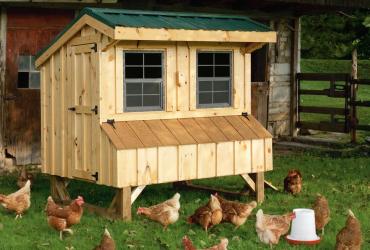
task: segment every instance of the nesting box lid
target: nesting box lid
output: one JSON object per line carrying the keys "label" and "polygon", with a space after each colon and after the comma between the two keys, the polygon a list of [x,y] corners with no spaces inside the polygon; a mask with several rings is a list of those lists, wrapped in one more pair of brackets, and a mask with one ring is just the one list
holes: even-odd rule
{"label": "nesting box lid", "polygon": [[[252,44],[261,43],[276,42],[276,32],[272,31],[265,25],[252,20],[245,16],[214,14],[173,12],[149,11],[143,11],[119,9],[91,8],[84,8],[76,18],[45,48],[38,53],[36,63],[37,67],[47,60],[46,59],[71,38],[86,25],[91,26],[103,34],[115,40],[136,40],[159,41],[187,41],[210,42],[243,42]],[[253,46],[249,50],[257,48]]]}

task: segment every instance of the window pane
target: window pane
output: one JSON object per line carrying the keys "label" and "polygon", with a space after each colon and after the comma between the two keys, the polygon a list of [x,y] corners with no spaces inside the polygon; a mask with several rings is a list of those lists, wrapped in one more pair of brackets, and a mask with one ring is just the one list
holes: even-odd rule
{"label": "window pane", "polygon": [[18,76],[17,87],[20,88],[28,88],[29,86],[29,72],[18,72]]}
{"label": "window pane", "polygon": [[128,83],[126,84],[126,88],[127,94],[142,94],[142,84],[141,82],[139,83]]}
{"label": "window pane", "polygon": [[125,74],[126,72],[125,78],[132,79],[138,78],[141,79],[143,78],[143,68],[141,67],[126,67],[125,70]]}
{"label": "window pane", "polygon": [[213,63],[213,53],[198,53],[198,65],[212,65]]}
{"label": "window pane", "polygon": [[229,81],[214,81],[214,91],[229,91]]}
{"label": "window pane", "polygon": [[198,66],[198,77],[213,77],[213,67],[211,66]]}
{"label": "window pane", "polygon": [[228,66],[216,66],[215,69],[215,77],[230,77],[230,67]]}
{"label": "window pane", "polygon": [[160,95],[145,95],[143,96],[144,100],[143,98],[144,104],[144,106],[158,106],[159,108],[160,104]]}
{"label": "window pane", "polygon": [[162,78],[162,68],[160,67],[145,67],[145,78]]}
{"label": "window pane", "polygon": [[145,65],[162,65],[162,54],[160,53],[145,53],[144,56],[144,61]]}
{"label": "window pane", "polygon": [[30,72],[30,77],[29,88],[38,89],[40,88],[40,73],[38,72]]}
{"label": "window pane", "polygon": [[143,54],[141,53],[125,53],[125,64],[128,65],[143,65]]}
{"label": "window pane", "polygon": [[144,92],[142,93],[147,94],[160,94],[160,84],[158,83],[144,83]]}
{"label": "window pane", "polygon": [[212,104],[212,93],[199,93],[199,104]]}
{"label": "window pane", "polygon": [[142,105],[142,96],[140,95],[138,96],[126,96],[126,106],[129,107],[141,107]]}
{"label": "window pane", "polygon": [[19,56],[18,61],[19,59],[18,64],[18,71],[29,71],[30,69],[30,56]]}
{"label": "window pane", "polygon": [[31,63],[30,67],[31,65],[31,70],[36,70],[35,67],[35,56],[31,56]]}
{"label": "window pane", "polygon": [[215,64],[218,65],[229,65],[230,63],[230,54],[228,53],[215,53]]}
{"label": "window pane", "polygon": [[212,81],[199,81],[199,91],[212,91]]}
{"label": "window pane", "polygon": [[227,92],[215,92],[214,95],[214,103],[229,103],[229,93]]}

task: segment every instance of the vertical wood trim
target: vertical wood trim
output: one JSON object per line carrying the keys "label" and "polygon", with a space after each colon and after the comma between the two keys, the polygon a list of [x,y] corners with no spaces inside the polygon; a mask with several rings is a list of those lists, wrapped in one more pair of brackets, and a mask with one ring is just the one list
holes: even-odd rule
{"label": "vertical wood trim", "polygon": [[[116,73],[115,75],[116,70],[115,59],[116,61],[115,52],[114,46],[105,52],[100,52],[101,61],[98,72],[100,72],[100,76],[99,80],[100,84],[99,88],[100,102],[100,122],[103,122],[103,118],[104,119],[111,114],[115,114],[116,109],[115,104],[116,106],[116,94],[115,90],[116,82]],[[123,111],[122,109],[120,113]]]}
{"label": "vertical wood trim", "polygon": [[50,91],[49,94],[49,115],[48,113],[49,121],[49,146],[50,162],[49,162],[52,175],[53,174],[55,174],[55,140],[54,136],[55,132],[55,103],[54,105],[55,97],[55,80],[53,76],[54,76],[54,56],[53,54],[50,58],[49,69],[50,67],[49,76]]}
{"label": "vertical wood trim", "polygon": [[298,70],[299,58],[299,50],[300,22],[300,18],[297,18],[293,20],[292,42],[291,51],[291,80],[290,103],[290,132],[291,136],[297,136],[298,131],[296,127],[297,118],[298,114],[298,91],[297,87],[296,74]]}
{"label": "vertical wood trim", "polygon": [[[140,185],[154,184],[158,182],[158,174],[159,176],[158,163],[159,159],[158,158],[158,148],[152,147],[154,148],[141,148],[137,149],[137,184]],[[129,172],[135,170],[128,169]]]}
{"label": "vertical wood trim", "polygon": [[198,167],[197,172],[198,170],[198,176],[197,176],[199,179],[204,178],[216,177],[216,144],[214,143],[209,143],[207,144],[198,144],[198,157],[197,161]]}
{"label": "vertical wood trim", "polygon": [[248,141],[235,141],[235,152],[234,156],[235,160],[235,174],[243,174],[250,173],[252,172],[251,165],[251,141],[247,140]]}
{"label": "vertical wood trim", "polygon": [[197,177],[197,145],[182,145],[178,146],[178,170],[178,180],[183,180],[196,179]]}
{"label": "vertical wood trim", "polygon": [[53,54],[53,62],[52,66],[53,70],[53,84],[52,82],[54,92],[53,99],[54,104],[53,105],[53,118],[54,122],[53,131],[54,131],[53,135],[53,139],[54,145],[53,144],[54,158],[54,173],[62,177],[62,169],[63,167],[62,162],[63,162],[61,134],[62,126],[62,119],[60,119],[62,115],[61,104],[62,99],[61,86],[61,51],[59,50]]}
{"label": "vertical wood trim", "polygon": [[178,111],[182,111],[189,110],[189,100],[190,102],[189,93],[189,50],[186,42],[177,42],[177,61],[176,77],[177,101],[177,109]]}
{"label": "vertical wood trim", "polygon": [[46,77],[45,68],[47,64],[47,63],[41,67],[40,72],[41,76],[40,81],[41,79],[40,86],[40,91],[41,111],[41,163],[42,173],[46,173],[47,171],[46,159],[45,158],[47,153],[46,142],[46,138],[47,128],[45,112],[47,107],[45,102],[46,102],[45,98],[46,92]]}
{"label": "vertical wood trim", "polygon": [[264,200],[264,172],[259,172],[257,173],[256,174],[255,188],[256,194],[256,199],[258,203],[262,203]]}
{"label": "vertical wood trim", "polygon": [[217,148],[216,155],[216,161],[217,171],[216,169],[217,176],[221,176],[232,175],[234,171],[234,147],[233,142],[222,142],[216,144],[216,150]]}
{"label": "vertical wood trim", "polygon": [[170,46],[166,48],[166,58],[165,69],[166,75],[165,73],[166,79],[165,86],[166,96],[165,101],[166,99],[164,106],[166,111],[175,111],[176,109],[176,77],[176,47],[174,46]]}
{"label": "vertical wood trim", "polygon": [[[71,46],[67,46],[67,71],[66,75],[67,79],[67,86],[66,91],[67,105],[66,103],[67,108],[72,107],[74,104],[74,84],[75,78],[74,71],[72,71],[72,69],[75,64],[75,60]],[[68,170],[67,170],[69,178],[70,177],[72,177],[72,171],[74,163],[74,142],[73,137],[74,115],[72,111],[67,110],[67,118],[68,122],[67,129],[67,166]]]}
{"label": "vertical wood trim", "polygon": [[266,138],[264,143],[265,149],[264,148],[265,154],[265,164],[264,171],[269,171],[273,169],[273,162],[272,145],[272,138]]}
{"label": "vertical wood trim", "polygon": [[233,52],[233,78],[232,76],[233,82],[232,86],[233,106],[235,108],[242,108],[244,105],[244,92],[245,94],[244,87],[244,74],[245,76],[244,56],[241,54],[240,49],[234,49]]}
{"label": "vertical wood trim", "polygon": [[252,54],[249,53],[245,54],[245,64],[244,62],[245,70],[244,85],[245,99],[244,101],[245,105],[245,109],[250,115],[251,113],[251,55]]}
{"label": "vertical wood trim", "polygon": [[129,221],[131,221],[131,187],[125,187],[117,190],[119,193],[118,192],[117,209],[118,213],[121,219]]}
{"label": "vertical wood trim", "polygon": [[176,146],[169,146],[165,147],[159,147],[158,150],[158,183],[163,183],[167,182],[176,181],[178,180],[178,147]]}
{"label": "vertical wood trim", "polygon": [[[5,8],[1,6],[0,27],[0,96],[5,96],[5,83],[6,63],[6,45],[7,23],[7,12]],[[0,155],[4,154],[3,148],[5,141],[4,135],[5,129],[5,102],[1,100],[0,105],[0,112],[1,118],[0,116],[1,121],[0,128]]]}
{"label": "vertical wood trim", "polygon": [[124,67],[123,62],[123,54],[122,50],[117,47],[115,49],[115,72],[116,80],[115,85],[116,105],[115,112],[118,113],[122,113],[124,109],[124,103],[125,99],[124,95],[123,76],[124,78],[123,73],[124,72],[123,67]]}
{"label": "vertical wood trim", "polygon": [[189,66],[190,70],[189,73],[189,109],[192,110],[196,110],[197,104],[196,105],[197,102],[196,97],[197,99],[196,88],[197,90],[196,81],[197,70],[196,65],[196,48],[192,47],[190,47],[189,56]]}
{"label": "vertical wood trim", "polygon": [[62,168],[62,176],[66,177],[68,176],[67,157],[67,134],[68,118],[67,120],[68,111],[66,99],[67,99],[66,91],[67,87],[67,69],[66,71],[67,65],[67,60],[66,53],[67,55],[66,46],[62,46],[60,50],[61,69],[60,70],[61,93],[60,97],[61,99],[61,115],[60,113],[61,121],[61,143],[60,147],[62,147],[62,160],[61,164]]}

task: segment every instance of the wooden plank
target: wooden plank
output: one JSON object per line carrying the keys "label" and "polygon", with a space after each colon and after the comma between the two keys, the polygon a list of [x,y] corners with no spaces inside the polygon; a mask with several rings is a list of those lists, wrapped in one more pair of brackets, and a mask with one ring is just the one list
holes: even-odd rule
{"label": "wooden plank", "polygon": [[234,142],[221,142],[216,145],[216,150],[217,148],[216,155],[216,175],[219,176],[233,175],[234,173]]}
{"label": "wooden plank", "polygon": [[233,52],[233,74],[232,95],[233,107],[236,108],[242,108],[244,105],[244,77],[245,72],[244,67],[244,56],[241,54],[239,49],[234,49]]}
{"label": "wooden plank", "polygon": [[[67,75],[66,82],[66,103],[67,107],[71,107],[75,105],[74,100],[74,93],[75,89],[74,85],[75,79],[75,70],[71,70],[75,64],[75,58],[73,54],[72,55],[72,50],[70,46],[67,46],[67,60],[66,77]],[[75,114],[71,111],[67,110],[67,118],[68,122],[67,129],[67,156],[68,176],[72,178],[72,170],[74,150],[74,139],[73,135],[74,117]]]}
{"label": "wooden plank", "polygon": [[323,114],[340,115],[344,115],[346,114],[346,110],[343,108],[322,107],[308,106],[299,106],[298,109],[300,113],[308,113]]}
{"label": "wooden plank", "polygon": [[153,41],[157,40],[162,41],[189,41],[212,42],[276,42],[276,32],[271,31],[269,32],[255,32],[243,31],[199,30],[168,29],[144,28],[122,27],[116,27],[115,30],[114,39],[137,40],[148,40]]}
{"label": "wooden plank", "polygon": [[251,54],[245,54],[244,59],[245,72],[244,83],[244,105],[245,111],[251,114],[251,101],[252,103],[251,94]]}
{"label": "wooden plank", "polygon": [[[111,115],[116,113],[116,98],[115,85],[124,84],[116,82],[116,56],[114,47],[106,52],[100,54],[101,64],[102,69],[104,64],[104,70],[100,71],[99,87],[100,99],[99,113],[100,115],[100,122],[104,122],[108,119],[112,119]],[[122,112],[123,110],[117,110],[117,112]],[[117,74],[120,74],[120,70],[118,73]]]}
{"label": "wooden plank", "polygon": [[175,46],[171,46],[166,49],[166,64],[165,62],[166,68],[166,95],[165,110],[168,111],[174,111],[178,108],[176,108],[177,104],[176,99],[176,91],[177,87],[176,82],[176,50]]}
{"label": "wooden plank", "polygon": [[226,120],[234,127],[243,138],[245,140],[256,139],[259,137],[241,120],[240,116],[225,116]]}
{"label": "wooden plank", "polygon": [[130,126],[130,127],[135,133],[136,135],[145,147],[156,147],[161,145],[161,143],[155,135],[149,128],[145,123],[144,121],[130,121],[126,123]]}
{"label": "wooden plank", "polygon": [[61,176],[68,177],[68,167],[67,162],[68,152],[67,154],[68,147],[67,143],[68,143],[67,133],[68,127],[68,104],[67,89],[68,85],[67,66],[67,55],[67,46],[63,46],[60,51],[61,55],[61,112],[60,116],[62,125],[61,132],[61,137],[62,157],[62,161],[63,175]]}
{"label": "wooden plank", "polygon": [[140,186],[138,186],[132,189],[131,194],[131,206],[139,196],[142,193],[146,186],[144,185]]}
{"label": "wooden plank", "polygon": [[242,141],[235,141],[234,144],[235,149],[234,153],[235,169],[235,174],[243,174],[250,173],[251,171],[251,141],[249,140],[246,140]]}
{"label": "wooden plank", "polygon": [[253,116],[249,115],[248,117],[239,116],[240,120],[241,120],[256,134],[258,138],[272,138],[272,136]]}
{"label": "wooden plank", "polygon": [[195,144],[196,142],[193,137],[189,134],[179,121],[175,119],[171,119],[173,120],[162,120],[165,125],[181,144],[185,145],[186,144]]}
{"label": "wooden plank", "polygon": [[242,136],[238,133],[235,129],[225,118],[226,117],[213,117],[211,118],[210,118],[222,133],[229,139],[227,140],[243,140]]}
{"label": "wooden plank", "polygon": [[74,53],[77,54],[90,53],[95,49],[93,48],[97,45],[95,44],[87,44],[83,45],[80,45],[72,47],[74,48]]}
{"label": "wooden plank", "polygon": [[321,130],[319,131],[335,132],[346,133],[346,128],[344,124],[342,123],[321,122],[315,123],[317,122],[305,122],[299,121],[301,122],[297,122],[297,127],[306,129]]}
{"label": "wooden plank", "polygon": [[216,175],[216,144],[212,143],[208,143],[210,144],[198,144],[197,159],[198,159],[197,164],[197,175],[198,179],[205,178],[215,177]]}
{"label": "wooden plank", "polygon": [[158,183],[164,183],[169,182],[178,181],[178,147],[176,146],[169,146],[167,147],[159,147],[158,150]]}
{"label": "wooden plank", "polygon": [[229,140],[226,137],[212,121],[211,119],[207,118],[194,118],[194,119],[196,122],[203,130],[213,142],[221,142]]}
{"label": "wooden plank", "polygon": [[240,52],[243,54],[246,54],[251,53],[256,50],[260,49],[267,43],[249,43],[245,45],[245,47],[240,48]]}
{"label": "wooden plank", "polygon": [[349,78],[350,80],[350,75],[345,73],[299,73],[297,74],[297,78],[298,80],[315,81],[347,81]]}
{"label": "wooden plank", "polygon": [[252,155],[252,161],[251,159],[252,165],[251,163],[252,167],[251,172],[256,173],[254,172],[259,172],[264,171],[265,162],[263,161],[265,160],[264,155],[265,148],[264,145],[264,139],[257,139],[251,141],[252,145],[251,144],[252,150],[251,149]]}
{"label": "wooden plank", "polygon": [[342,98],[346,97],[346,95],[345,91],[335,91],[331,92],[330,89],[318,90],[312,90],[304,89],[300,89],[299,92],[300,95],[322,95],[330,97],[342,97]]}
{"label": "wooden plank", "polygon": [[209,143],[213,142],[201,127],[196,123],[194,119],[190,118],[188,119],[181,119],[179,120],[181,124],[182,124],[191,136],[195,139],[197,143]]}
{"label": "wooden plank", "polygon": [[50,60],[49,69],[50,69],[48,79],[49,77],[49,82],[50,86],[49,91],[49,105],[48,116],[48,128],[50,132],[49,135],[49,160],[50,170],[51,174],[55,174],[55,140],[54,136],[55,130],[55,114],[54,116],[55,108],[55,80],[53,76],[54,74],[54,55],[53,55]]}
{"label": "wooden plank", "polygon": [[178,166],[179,180],[187,180],[196,179],[197,177],[197,145],[182,145],[178,147],[179,156],[178,157]]}
{"label": "wooden plank", "polygon": [[116,131],[117,134],[121,141],[125,146],[126,149],[133,148],[140,148],[144,146],[143,144],[136,135],[134,131],[131,128],[126,122],[119,122],[115,123]]}
{"label": "wooden plank", "polygon": [[64,159],[61,157],[63,156],[62,151],[61,130],[61,127],[63,120],[60,119],[62,115],[62,109],[61,111],[62,106],[61,102],[63,101],[61,99],[62,95],[61,90],[62,86],[61,81],[61,59],[60,50],[53,55],[53,77],[52,86],[55,92],[54,99],[54,110],[53,117],[54,115],[53,141],[55,142],[54,149],[54,155],[55,159],[54,164],[55,174],[62,176],[63,171],[62,170],[63,166],[62,164]]}
{"label": "wooden plank", "polygon": [[164,145],[178,145],[179,143],[174,136],[167,128],[161,120],[148,120],[150,121],[145,121],[145,123],[156,136],[163,146]]}
{"label": "wooden plank", "polygon": [[118,189],[119,195],[117,201],[117,210],[120,218],[124,220],[131,221],[131,187],[126,187]]}
{"label": "wooden plank", "polygon": [[111,111],[115,111],[115,113],[123,113],[125,109],[126,103],[124,89],[124,74],[123,76],[124,71],[123,56],[123,52],[121,48],[117,48],[112,47],[111,51],[115,51],[115,59],[112,63],[112,68],[114,63],[115,63],[115,72],[111,72],[115,74],[115,88],[111,88],[105,91],[110,91],[110,95],[115,95],[115,108],[113,104],[110,104],[114,107],[110,107]]}
{"label": "wooden plank", "polygon": [[247,174],[243,174],[241,175],[240,175],[245,181],[252,190],[255,191],[256,189],[256,185],[253,179]]}
{"label": "wooden plank", "polygon": [[[137,150],[137,185],[146,185],[158,183],[158,152],[157,148],[140,148],[138,149]],[[129,171],[135,171],[132,169],[126,169]]]}
{"label": "wooden plank", "polygon": [[256,186],[256,199],[258,203],[262,203],[264,200],[264,172],[258,172],[256,175],[256,182],[255,180]]}
{"label": "wooden plank", "polygon": [[74,38],[70,41],[70,45],[73,46],[81,45],[85,44],[96,43],[100,42],[101,36],[101,34],[99,33],[97,34],[93,34],[85,36],[79,36]]}
{"label": "wooden plank", "polygon": [[197,87],[197,83],[196,79],[197,75],[197,52],[195,47],[190,47],[189,52],[189,110],[193,111],[196,110],[197,106],[197,90],[196,92]]}
{"label": "wooden plank", "polygon": [[264,141],[264,146],[265,162],[264,171],[269,171],[273,169],[273,163],[272,146],[272,138],[266,138]]}
{"label": "wooden plank", "polygon": [[120,139],[116,133],[115,129],[109,124],[105,123],[104,122],[101,126],[102,129],[106,134],[115,147],[115,148],[120,149],[124,149],[125,147],[125,146]]}
{"label": "wooden plank", "polygon": [[177,67],[177,109],[178,111],[189,110],[189,105],[190,97],[189,99],[190,89],[189,85],[190,79],[190,74],[189,69],[190,71],[189,62],[189,49],[187,43],[183,42],[177,42],[177,59],[176,57]]}
{"label": "wooden plank", "polygon": [[117,187],[138,186],[137,182],[138,178],[137,179],[138,171],[138,166],[137,162],[138,158],[136,149],[130,149],[128,150],[121,150],[117,151]]}

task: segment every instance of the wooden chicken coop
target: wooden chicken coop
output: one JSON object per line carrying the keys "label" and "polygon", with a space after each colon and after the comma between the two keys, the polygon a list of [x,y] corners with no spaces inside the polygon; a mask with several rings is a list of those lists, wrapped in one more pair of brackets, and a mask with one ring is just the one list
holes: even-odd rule
{"label": "wooden chicken coop", "polygon": [[[233,16],[206,14],[85,8],[76,19],[65,28],[48,47],[39,53],[36,63],[41,75],[42,172],[52,175],[52,192],[62,198],[68,198],[63,180],[80,179],[117,188],[117,193],[111,205],[122,218],[131,219],[131,205],[146,185],[232,175],[241,175],[248,184],[258,191],[258,201],[263,199],[263,173],[272,169],[272,136],[251,114],[251,52],[267,43],[275,42],[276,34],[267,27],[244,16]],[[248,176],[257,172],[255,181]]]}

